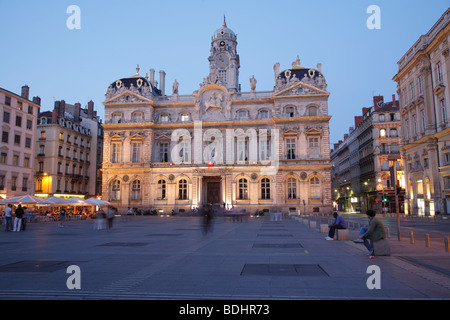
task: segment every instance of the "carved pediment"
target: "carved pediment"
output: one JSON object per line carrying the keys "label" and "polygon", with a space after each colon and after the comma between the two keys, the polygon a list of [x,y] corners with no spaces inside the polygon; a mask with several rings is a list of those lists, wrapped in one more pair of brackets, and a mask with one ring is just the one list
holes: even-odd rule
{"label": "carved pediment", "polygon": [[304,128],[307,129],[305,132],[306,135],[319,135],[323,134],[323,131],[321,129],[313,127],[309,127],[311,128]]}
{"label": "carved pediment", "polygon": [[152,100],[140,95],[139,93],[134,92],[127,89],[128,90],[125,90],[119,94],[105,101],[104,104],[112,104],[143,103],[150,103],[154,102]]}
{"label": "carved pediment", "polygon": [[291,128],[290,128],[286,130],[281,133],[281,135],[285,136],[288,135],[297,135],[301,134],[301,132],[295,129]]}
{"label": "carved pediment", "polygon": [[231,99],[230,94],[227,89],[223,86],[216,84],[211,83],[200,88],[198,94],[194,94],[195,100],[195,104],[194,111],[192,115],[194,120],[212,120],[210,121],[229,119],[231,115]]}
{"label": "carved pediment", "polygon": [[295,83],[280,91],[273,95],[274,98],[281,97],[305,96],[314,95],[329,95],[329,92],[325,90],[316,87],[310,84],[306,83],[300,81]]}

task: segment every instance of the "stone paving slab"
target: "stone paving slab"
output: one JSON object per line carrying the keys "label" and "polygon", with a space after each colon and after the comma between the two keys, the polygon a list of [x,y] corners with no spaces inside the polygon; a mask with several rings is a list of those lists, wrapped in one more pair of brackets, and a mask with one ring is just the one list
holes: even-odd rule
{"label": "stone paving slab", "polygon": [[[94,221],[67,222],[64,228],[58,228],[56,223],[29,224],[26,232],[0,232],[0,299],[124,299],[234,299],[252,300],[257,299],[434,299],[450,299],[450,254],[440,250],[413,247],[406,242],[391,240],[392,256],[369,259],[364,246],[350,241],[326,241],[318,229],[290,219],[274,222],[265,217],[252,218],[245,222],[233,222],[218,218],[213,220],[212,232],[202,234],[202,219],[195,217],[171,217],[137,216],[128,221],[115,220],[113,230],[94,230]],[[69,276],[66,271],[67,265],[78,265],[81,271],[81,289],[68,289],[66,283]],[[369,277],[368,266],[379,266],[381,289],[368,289],[367,282]],[[36,265],[48,266],[48,272],[38,272]],[[350,240],[357,236],[351,231]]]}

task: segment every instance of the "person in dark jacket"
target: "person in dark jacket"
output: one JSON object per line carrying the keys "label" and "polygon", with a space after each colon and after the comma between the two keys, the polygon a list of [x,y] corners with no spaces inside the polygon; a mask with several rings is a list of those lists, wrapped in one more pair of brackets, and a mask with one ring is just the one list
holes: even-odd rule
{"label": "person in dark jacket", "polygon": [[21,230],[21,226],[22,220],[24,213],[24,211],[21,205],[20,203],[15,211],[14,227],[13,231],[20,232]]}
{"label": "person in dark jacket", "polygon": [[386,238],[385,226],[379,219],[375,218],[376,213],[372,210],[368,210],[366,213],[369,219],[369,224],[368,228],[361,228],[361,230],[359,238],[363,240],[365,245],[369,252],[369,255],[373,260],[374,254],[373,242]]}

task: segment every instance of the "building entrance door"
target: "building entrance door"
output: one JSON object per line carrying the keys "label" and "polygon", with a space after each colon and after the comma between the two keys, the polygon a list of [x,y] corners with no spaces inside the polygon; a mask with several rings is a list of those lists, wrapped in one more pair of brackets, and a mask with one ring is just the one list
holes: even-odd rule
{"label": "building entrance door", "polygon": [[209,177],[204,177],[203,180],[203,194],[205,195],[203,198],[205,204],[220,204],[222,203],[221,182],[221,177],[219,176],[213,176]]}

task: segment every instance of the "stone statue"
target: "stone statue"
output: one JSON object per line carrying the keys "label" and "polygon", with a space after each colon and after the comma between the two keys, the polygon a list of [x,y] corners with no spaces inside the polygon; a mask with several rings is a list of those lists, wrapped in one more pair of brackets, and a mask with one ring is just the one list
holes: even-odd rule
{"label": "stone statue", "polygon": [[173,84],[173,95],[177,95],[178,94],[178,90],[179,84],[175,78],[175,80]]}
{"label": "stone statue", "polygon": [[253,74],[252,78],[249,79],[250,83],[251,91],[255,91],[256,87],[257,81],[254,76]]}

